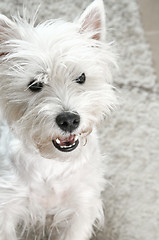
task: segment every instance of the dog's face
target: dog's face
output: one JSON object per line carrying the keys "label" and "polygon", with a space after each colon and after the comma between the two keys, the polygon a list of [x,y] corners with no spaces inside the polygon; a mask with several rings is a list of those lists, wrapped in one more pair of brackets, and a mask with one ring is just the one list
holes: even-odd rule
{"label": "dog's face", "polygon": [[26,144],[35,146],[40,152],[42,156],[49,158],[67,155],[70,153],[78,152],[84,143],[83,139],[92,131],[93,127],[99,123],[110,111],[113,107],[116,101],[111,84],[110,64],[114,63],[114,58],[109,46],[103,43],[104,37],[104,13],[103,6],[101,1],[96,1],[88,7],[76,23],[68,23],[60,21],[50,21],[40,25],[35,26],[19,20],[13,22],[2,15],[0,17],[0,41],[1,45],[0,52],[1,63],[0,70],[0,93],[1,97],[0,101],[2,112],[5,117],[15,132]]}

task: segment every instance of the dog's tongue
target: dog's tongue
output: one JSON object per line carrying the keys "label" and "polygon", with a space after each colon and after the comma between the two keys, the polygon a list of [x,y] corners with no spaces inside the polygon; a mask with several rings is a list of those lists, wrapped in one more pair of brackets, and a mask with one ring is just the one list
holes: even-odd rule
{"label": "dog's tongue", "polygon": [[68,146],[73,144],[75,140],[75,135],[71,135],[67,138],[62,139],[58,139],[60,140],[60,145],[63,146]]}

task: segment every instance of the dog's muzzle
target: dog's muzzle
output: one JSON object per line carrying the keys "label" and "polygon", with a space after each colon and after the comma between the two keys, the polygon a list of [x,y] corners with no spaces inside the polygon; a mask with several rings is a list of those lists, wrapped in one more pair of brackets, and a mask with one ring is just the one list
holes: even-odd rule
{"label": "dog's muzzle", "polygon": [[68,152],[72,151],[77,147],[79,143],[78,136],[74,135],[76,134],[71,134],[75,129],[77,129],[80,123],[80,117],[78,113],[68,112],[61,112],[56,118],[56,122],[59,128],[63,131],[67,133],[69,132],[70,133],[70,136],[65,138],[66,137],[59,137],[55,139],[52,141],[55,147],[59,150],[63,152]]}

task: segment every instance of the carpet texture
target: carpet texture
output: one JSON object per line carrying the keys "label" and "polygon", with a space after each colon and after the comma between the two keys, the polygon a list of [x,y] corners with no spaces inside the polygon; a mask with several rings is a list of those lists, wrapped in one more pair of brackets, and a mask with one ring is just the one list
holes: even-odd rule
{"label": "carpet texture", "polygon": [[[107,156],[105,159],[107,170],[107,176],[108,182],[104,196],[106,220],[104,230],[98,233],[95,239],[102,240],[155,240],[159,239],[159,159],[159,126],[158,122],[159,116],[159,85],[156,80],[153,67],[152,68],[151,52],[145,38],[144,33],[139,14],[138,3],[134,0],[104,0],[107,13],[107,29],[108,39],[116,42],[119,55],[120,72],[116,76],[113,84],[117,87],[120,104],[119,109],[114,113],[112,117],[104,122],[100,131],[100,141],[102,150]],[[41,2],[41,8],[39,16],[40,20],[59,17],[67,20],[71,20],[77,17],[81,11],[92,1],[88,0],[46,0],[40,1],[4,0],[0,5],[0,12],[8,15],[12,14],[26,2],[31,8]]]}

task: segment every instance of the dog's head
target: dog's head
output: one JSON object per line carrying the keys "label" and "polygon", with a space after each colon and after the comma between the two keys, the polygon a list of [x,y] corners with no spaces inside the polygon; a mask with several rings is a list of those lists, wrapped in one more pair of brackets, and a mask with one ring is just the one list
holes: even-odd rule
{"label": "dog's head", "polygon": [[19,138],[23,140],[25,144],[34,146],[41,152],[42,156],[49,158],[64,153],[68,156],[68,152],[79,149],[82,145],[81,140],[91,132],[94,126],[98,124],[111,110],[115,106],[116,100],[111,83],[111,65],[115,63],[114,56],[111,50],[110,44],[105,44],[105,22],[104,9],[102,0],[95,0],[84,12],[78,20],[73,23],[70,23],[59,20],[51,20],[35,26],[35,25],[19,18],[11,20],[0,14],[0,105],[2,113]]}

